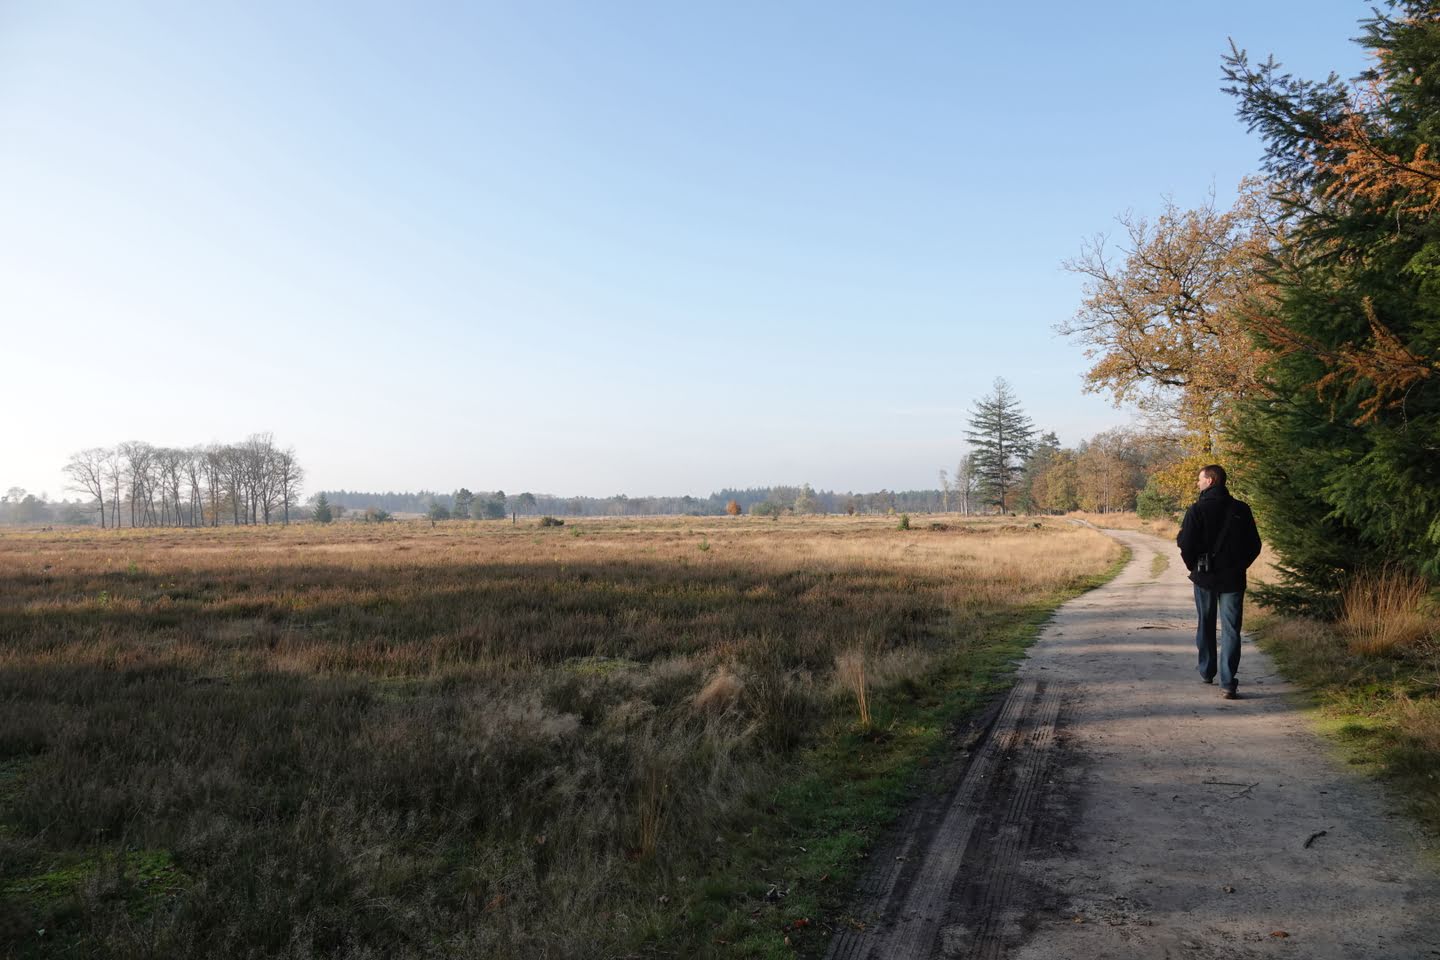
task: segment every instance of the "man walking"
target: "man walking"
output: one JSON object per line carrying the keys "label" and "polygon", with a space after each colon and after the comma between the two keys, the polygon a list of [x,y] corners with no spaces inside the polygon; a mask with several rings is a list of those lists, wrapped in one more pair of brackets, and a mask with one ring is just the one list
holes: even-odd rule
{"label": "man walking", "polygon": [[[1232,497],[1226,486],[1226,472],[1220,465],[1208,465],[1200,469],[1197,479],[1198,500],[1187,509],[1177,540],[1183,562],[1190,572],[1198,618],[1197,632],[1198,670],[1204,683],[1212,683],[1218,673],[1224,699],[1238,699],[1236,674],[1240,658],[1243,605],[1247,569],[1260,554],[1261,544],[1250,506]],[[1217,618],[1220,630],[1217,665]]]}

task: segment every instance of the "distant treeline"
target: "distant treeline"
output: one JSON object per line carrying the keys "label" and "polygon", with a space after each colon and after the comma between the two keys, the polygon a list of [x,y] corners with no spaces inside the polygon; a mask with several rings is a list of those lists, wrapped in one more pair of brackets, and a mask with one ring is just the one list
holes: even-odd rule
{"label": "distant treeline", "polygon": [[[940,512],[946,504],[942,490],[881,491],[868,493],[817,491],[805,484],[798,486],[782,486],[722,489],[705,497],[686,496],[660,496],[560,497],[548,494],[522,494],[507,496],[503,490],[491,492],[460,490],[449,493],[424,490],[409,492],[322,491],[329,504],[350,511],[383,510],[389,513],[430,514],[437,505],[452,515],[488,516],[531,515],[584,516],[725,515],[733,502],[740,512],[760,515],[797,514],[884,514],[890,512]],[[471,504],[469,511],[457,511],[457,505]],[[488,514],[478,509],[482,504],[491,508]],[[494,505],[503,505],[503,512],[496,512]]]}

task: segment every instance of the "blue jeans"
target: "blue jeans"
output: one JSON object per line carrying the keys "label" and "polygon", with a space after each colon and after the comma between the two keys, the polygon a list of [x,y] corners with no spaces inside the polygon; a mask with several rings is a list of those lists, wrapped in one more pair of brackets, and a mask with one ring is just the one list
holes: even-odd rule
{"label": "blue jeans", "polygon": [[[1198,656],[1197,671],[1207,680],[1216,676],[1218,671],[1220,687],[1233,691],[1237,685],[1236,675],[1241,655],[1241,634],[1244,592],[1218,592],[1194,585],[1194,595],[1198,618],[1196,641]],[[1219,660],[1217,672],[1217,619],[1219,623]]]}

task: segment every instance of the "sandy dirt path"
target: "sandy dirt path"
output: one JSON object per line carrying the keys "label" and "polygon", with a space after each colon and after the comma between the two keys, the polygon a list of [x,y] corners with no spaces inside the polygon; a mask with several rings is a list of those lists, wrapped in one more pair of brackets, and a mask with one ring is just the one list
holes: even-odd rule
{"label": "sandy dirt path", "polygon": [[[1225,701],[1194,672],[1193,596],[1173,546],[1146,534],[1107,530],[1133,550],[1133,560],[1116,580],[1063,606],[1032,649],[1013,691],[986,721],[985,732],[950,764],[953,782],[912,809],[892,840],[876,853],[860,891],[854,927],[837,936],[828,955],[836,960],[954,957],[1075,958],[1440,958],[1440,875],[1422,859],[1423,838],[1389,807],[1378,785],[1350,772],[1307,726],[1267,657],[1246,641],[1239,676],[1242,700]],[[1157,552],[1171,561],[1157,578],[1151,570]]]}

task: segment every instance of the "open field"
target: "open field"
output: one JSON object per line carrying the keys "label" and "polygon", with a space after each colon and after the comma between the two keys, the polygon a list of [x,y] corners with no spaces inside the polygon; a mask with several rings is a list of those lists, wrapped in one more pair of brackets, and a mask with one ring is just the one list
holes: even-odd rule
{"label": "open field", "polygon": [[[994,691],[1043,612],[1113,567],[1123,550],[1101,534],[1058,521],[989,520],[897,530],[894,518],[584,520],[561,528],[476,523],[0,534],[0,948],[25,956],[595,957],[643,949],[664,955],[781,949],[787,915],[765,898],[769,877],[794,876],[789,905],[817,904],[854,869],[867,834],[902,801],[907,778],[954,717]],[[802,855],[787,851],[804,830],[823,832]],[[862,725],[857,691],[864,691],[872,725]]]}

